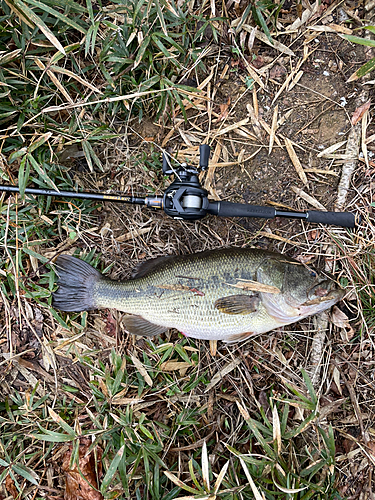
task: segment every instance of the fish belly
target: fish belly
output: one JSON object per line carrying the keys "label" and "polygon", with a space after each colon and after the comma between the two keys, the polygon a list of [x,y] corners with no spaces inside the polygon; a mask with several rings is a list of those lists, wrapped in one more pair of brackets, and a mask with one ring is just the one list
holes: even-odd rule
{"label": "fish belly", "polygon": [[[178,293],[164,290],[164,293],[160,294],[160,289],[153,293],[151,289],[149,294],[141,299],[131,298],[121,304],[118,308],[129,313],[139,315],[151,323],[169,328],[176,328],[187,336],[204,340],[225,340],[234,335],[245,333],[264,333],[281,325],[273,318],[269,316],[265,308],[260,304],[256,312],[248,314],[230,314],[224,313],[215,308],[215,301],[223,296],[221,292],[206,290],[203,295],[198,295],[193,292],[187,292],[182,296],[181,292]],[[235,292],[230,294],[243,294],[243,292]]]}

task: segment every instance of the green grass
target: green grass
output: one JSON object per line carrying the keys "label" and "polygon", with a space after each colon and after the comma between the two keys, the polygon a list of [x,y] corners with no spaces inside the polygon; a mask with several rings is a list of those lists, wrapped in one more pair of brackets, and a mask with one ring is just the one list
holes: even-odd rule
{"label": "green grass", "polygon": [[[317,397],[307,376],[303,374],[308,391],[307,395],[292,387],[293,398],[284,395],[275,399],[269,396],[271,415],[261,410],[251,416],[243,403],[237,402],[237,413],[240,423],[236,430],[235,447],[224,441],[214,467],[209,464],[207,452],[216,442],[210,437],[207,444],[192,451],[187,470],[183,472],[183,480],[177,477],[181,472],[176,454],[164,452],[177,443],[189,442],[197,431],[203,431],[201,412],[198,407],[185,410],[176,398],[174,411],[168,409],[162,394],[180,396],[194,392],[194,387],[208,385],[209,379],[204,375],[198,376],[196,363],[184,348],[185,340],[172,346],[172,352],[149,342],[141,360],[152,382],[152,386],[148,385],[133,364],[131,357],[118,355],[113,349],[107,362],[94,362],[91,355],[83,355],[78,358],[91,372],[90,401],[84,404],[77,404],[67,398],[57,401],[52,410],[49,394],[39,398],[35,388],[29,395],[15,393],[0,404],[1,450],[0,464],[3,468],[0,478],[2,482],[9,472],[20,492],[23,479],[35,486],[39,483],[45,460],[64,443],[73,443],[72,464],[77,461],[80,438],[87,436],[92,440],[91,451],[100,448],[103,452],[103,460],[107,465],[100,486],[105,498],[111,498],[119,490],[123,498],[136,498],[151,500],[177,498],[179,492],[187,491],[197,499],[210,495],[225,500],[248,498],[264,493],[268,499],[283,498],[283,493],[290,499],[317,499],[340,498],[335,492],[335,446],[332,428],[325,432],[318,424]],[[169,360],[188,359],[193,365],[189,374],[190,382],[199,380],[197,385],[186,384],[174,376],[159,370],[167,351]],[[166,423],[148,416],[148,411],[120,403],[125,394],[129,401],[155,399],[155,406],[161,405],[160,416],[171,415]],[[305,409],[306,418],[298,424],[290,417],[293,408]],[[78,394],[74,387],[64,386],[63,390]]]}
{"label": "green grass", "polygon": [[[348,80],[348,82],[355,81],[369,73],[374,70],[375,66],[375,57],[373,57],[364,64],[357,70],[352,74]],[[375,45],[374,40],[367,38],[362,38],[357,36],[349,35],[343,35],[343,38],[353,43],[370,47],[374,47]],[[369,25],[359,29],[365,29],[371,33],[375,33],[375,26]]]}

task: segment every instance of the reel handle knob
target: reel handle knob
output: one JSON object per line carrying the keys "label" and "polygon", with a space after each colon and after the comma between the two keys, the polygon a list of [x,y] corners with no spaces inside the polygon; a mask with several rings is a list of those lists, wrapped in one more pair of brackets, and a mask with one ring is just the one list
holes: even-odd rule
{"label": "reel handle knob", "polygon": [[167,153],[163,152],[162,157],[162,170],[164,175],[169,175],[173,173],[173,169],[171,169],[170,161],[168,158]]}
{"label": "reel handle knob", "polygon": [[206,144],[202,144],[199,148],[200,154],[200,166],[202,170],[206,170],[208,167],[209,160],[210,154],[210,150],[211,150],[210,146]]}

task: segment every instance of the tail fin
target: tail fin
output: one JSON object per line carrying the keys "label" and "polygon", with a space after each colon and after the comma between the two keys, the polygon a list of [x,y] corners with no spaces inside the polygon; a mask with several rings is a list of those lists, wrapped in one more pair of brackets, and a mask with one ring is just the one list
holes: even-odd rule
{"label": "tail fin", "polygon": [[57,291],[53,293],[53,306],[57,309],[69,312],[74,312],[96,309],[97,307],[94,297],[94,284],[102,278],[102,274],[84,261],[69,255],[60,255],[55,261],[59,278],[58,283],[59,287]]}

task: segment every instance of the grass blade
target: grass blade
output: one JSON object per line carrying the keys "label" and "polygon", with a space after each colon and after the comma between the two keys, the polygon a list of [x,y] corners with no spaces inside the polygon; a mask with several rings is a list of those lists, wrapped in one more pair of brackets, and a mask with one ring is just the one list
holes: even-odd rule
{"label": "grass blade", "polygon": [[101,492],[105,492],[112,480],[116,472],[120,462],[122,460],[125,449],[125,445],[123,445],[116,454],[111,463],[103,479],[101,487]]}
{"label": "grass blade", "polygon": [[354,43],[370,47],[375,47],[375,40],[372,40],[355,36],[353,35],[341,35],[342,37],[353,43]]}
{"label": "grass blade", "polygon": [[354,81],[364,76],[375,69],[375,57],[374,57],[363,65],[354,73],[353,73],[347,81],[347,83],[350,82]]}
{"label": "grass blade", "polygon": [[13,464],[12,467],[13,471],[21,476],[28,481],[37,486],[39,485],[39,476],[33,471],[27,467],[23,465],[17,464]]}
{"label": "grass blade", "polygon": [[148,46],[150,42],[151,38],[150,36],[146,36],[142,42],[138,50],[137,55],[134,62],[134,69],[139,65]]}
{"label": "grass blade", "polygon": [[76,434],[73,428],[62,419],[53,409],[49,407],[48,410],[50,416],[54,422],[55,422],[70,435],[76,435]]}
{"label": "grass blade", "polygon": [[58,191],[58,189],[54,182],[50,178],[44,170],[30,153],[27,154],[27,159],[30,163],[31,165],[34,169],[47,184],[55,190]]}
{"label": "grass blade", "polygon": [[[70,18],[62,14],[56,10],[43,3],[36,0],[26,0],[28,4],[32,5],[50,14],[64,23],[79,31],[84,34],[86,34],[86,30],[77,23]],[[53,43],[52,40],[49,41]]]}
{"label": "grass blade", "polygon": [[30,153],[42,145],[47,141],[49,140],[52,135],[52,132],[48,132],[42,135],[31,144],[28,148],[28,152]]}
{"label": "grass blade", "polygon": [[202,470],[203,484],[206,491],[208,492],[210,491],[209,470],[209,465],[206,442],[203,443],[202,452]]}
{"label": "grass blade", "polygon": [[55,443],[62,442],[68,442],[73,441],[76,439],[76,435],[69,435],[55,432],[47,430],[48,429],[40,429],[46,434],[41,434],[33,433],[32,436],[36,439],[38,439],[42,441],[46,441]]}
{"label": "grass blade", "polygon": [[274,44],[274,42],[272,38],[268,27],[264,18],[261,10],[259,7],[255,7],[255,11],[257,19],[258,19],[259,23],[268,39],[273,46]]}
{"label": "grass blade", "polygon": [[[25,4],[20,0],[13,0],[14,4],[18,12],[22,13],[23,19],[27,18],[39,28],[47,38],[59,51],[65,55],[65,51],[63,47],[59,41],[53,33],[41,19]],[[9,6],[9,0],[7,0],[8,4]]]}
{"label": "grass blade", "polygon": [[20,165],[18,176],[18,180],[20,195],[22,199],[25,195],[25,191],[29,176],[30,172],[30,164],[28,160],[28,155],[27,155],[22,158]]}
{"label": "grass blade", "polygon": [[264,500],[261,495],[253,480],[247,467],[245,463],[241,457],[239,457],[240,462],[247,478],[249,482],[251,488],[253,492],[255,500]]}
{"label": "grass blade", "polygon": [[164,471],[164,473],[168,478],[172,482],[177,486],[191,493],[195,494],[199,493],[195,489],[190,487],[178,478],[172,473],[168,471]]}

